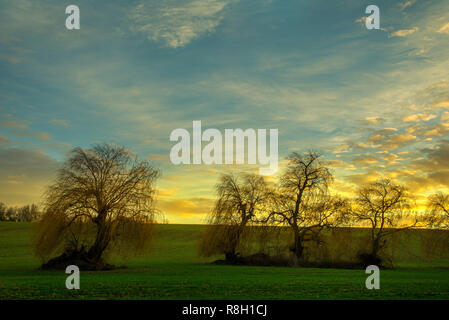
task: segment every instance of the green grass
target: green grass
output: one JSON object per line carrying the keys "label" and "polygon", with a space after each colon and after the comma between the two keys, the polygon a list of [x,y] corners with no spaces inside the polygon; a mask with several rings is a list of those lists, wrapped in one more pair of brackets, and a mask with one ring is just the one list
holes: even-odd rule
{"label": "green grass", "polygon": [[[203,259],[196,256],[196,242],[202,229],[200,225],[157,225],[157,237],[152,254],[146,257],[130,259],[127,263],[128,268],[110,271],[94,272],[81,271],[81,290],[66,290],[65,285],[66,274],[62,271],[46,271],[38,270],[39,262],[32,254],[30,246],[31,224],[6,222],[0,224],[0,299],[449,299],[449,268],[406,268],[391,270],[381,270],[381,290],[366,290],[365,285],[366,274],[361,270],[271,267],[227,266],[209,264],[213,259]],[[117,259],[113,259],[115,263],[122,263]]]}

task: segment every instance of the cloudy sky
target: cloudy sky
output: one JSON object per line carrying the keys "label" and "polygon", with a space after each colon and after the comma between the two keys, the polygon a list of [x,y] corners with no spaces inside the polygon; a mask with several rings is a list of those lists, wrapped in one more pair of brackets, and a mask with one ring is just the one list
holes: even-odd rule
{"label": "cloudy sky", "polygon": [[[417,194],[417,200],[422,202],[429,193],[449,188],[449,0],[364,1],[356,0],[327,1],[321,0],[211,0],[181,1],[170,0],[138,1],[77,1],[0,0],[0,200],[11,206],[39,202],[41,193],[70,149],[76,146],[87,147],[96,142],[110,142],[123,145],[162,170],[162,177],[159,181],[159,206],[171,223],[201,223],[213,202],[213,189],[219,173],[234,170],[256,170],[259,166],[240,166],[172,165],[169,160],[171,130],[178,128],[191,129],[193,120],[201,120],[204,128],[279,128],[279,154],[282,159],[291,151],[319,150],[330,162],[337,178],[333,189],[342,194],[350,194],[357,185],[383,176],[399,180]],[[81,29],[69,31],[65,27],[65,8],[70,4],[78,4],[81,14]],[[380,9],[380,30],[367,30],[364,21],[366,6],[376,4]]]}

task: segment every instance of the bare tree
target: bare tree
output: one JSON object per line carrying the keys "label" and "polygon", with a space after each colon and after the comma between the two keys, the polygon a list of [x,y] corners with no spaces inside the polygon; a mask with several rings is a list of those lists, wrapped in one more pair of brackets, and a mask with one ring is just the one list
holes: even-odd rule
{"label": "bare tree", "polygon": [[245,229],[249,224],[255,222],[258,216],[263,214],[268,198],[268,187],[263,177],[253,174],[243,174],[239,176],[230,174],[226,174],[221,177],[220,181],[216,186],[216,190],[218,198],[213,209],[208,222],[209,225],[202,239],[200,250],[203,255],[210,255],[218,253],[224,253],[227,261],[235,261],[239,254],[238,249],[244,235]]}
{"label": "bare tree", "polygon": [[[149,228],[155,219],[154,198],[155,190],[153,185],[159,174],[147,161],[140,162],[128,151],[122,147],[114,146],[107,144],[101,144],[87,150],[80,148],[73,149],[69,157],[59,171],[56,180],[47,190],[45,200],[45,213],[42,219],[36,241],[36,251],[41,254],[48,254],[58,247],[59,243],[63,243],[63,256],[56,258],[55,263],[61,259],[69,259],[73,256],[81,257],[94,267],[103,265],[102,255],[109,246],[120,238],[144,237],[135,242],[142,244],[151,238]],[[93,229],[93,234],[88,233]],[[51,266],[50,262],[46,264]]]}
{"label": "bare tree", "polygon": [[379,256],[380,251],[386,246],[386,237],[398,231],[408,229],[417,225],[418,221],[416,220],[406,222],[406,225],[400,226],[399,224],[403,216],[403,210],[409,208],[409,197],[406,188],[387,179],[383,179],[369,184],[358,189],[358,195],[355,201],[355,205],[352,211],[353,216],[357,222],[368,223],[370,230],[370,239],[371,245],[370,252],[361,256],[364,263],[369,264],[381,264],[381,260]]}
{"label": "bare tree", "polygon": [[17,207],[8,207],[5,213],[5,217],[6,221],[17,221],[17,211],[18,211]]}
{"label": "bare tree", "polygon": [[6,221],[6,215],[7,207],[4,203],[0,202],[0,221]]}
{"label": "bare tree", "polygon": [[17,221],[29,222],[37,220],[40,214],[38,206],[34,204],[30,205],[28,205],[21,207],[17,209]]}
{"label": "bare tree", "polygon": [[293,235],[293,244],[291,248],[292,251],[298,259],[302,257],[305,243],[306,241],[317,240],[320,231],[324,228],[333,226],[338,223],[337,215],[343,212],[347,202],[342,199],[330,197],[328,193],[328,187],[333,180],[333,176],[325,163],[321,161],[321,156],[315,152],[310,152],[303,154],[294,152],[287,158],[288,164],[285,171],[280,178],[279,189],[274,193],[273,200],[273,208],[267,217],[266,221],[272,224],[283,224],[291,227]]}
{"label": "bare tree", "polygon": [[430,227],[442,228],[449,229],[449,195],[441,192],[429,196],[427,205],[430,212],[427,222]]}

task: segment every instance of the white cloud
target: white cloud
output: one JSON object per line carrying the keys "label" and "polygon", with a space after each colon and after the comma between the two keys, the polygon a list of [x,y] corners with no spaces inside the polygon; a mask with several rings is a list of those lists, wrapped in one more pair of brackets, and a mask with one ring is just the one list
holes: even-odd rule
{"label": "white cloud", "polygon": [[166,0],[164,1],[159,1],[155,4],[142,3],[132,10],[129,16],[134,24],[131,28],[132,31],[143,33],[150,40],[163,43],[169,47],[176,48],[185,46],[193,40],[203,35],[214,31],[219,24],[223,17],[223,10],[232,0],[199,0],[180,3],[172,0]]}

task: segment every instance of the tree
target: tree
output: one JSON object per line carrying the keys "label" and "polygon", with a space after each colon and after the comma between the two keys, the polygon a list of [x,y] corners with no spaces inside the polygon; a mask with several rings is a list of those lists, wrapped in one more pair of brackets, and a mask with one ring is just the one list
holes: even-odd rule
{"label": "tree", "polygon": [[317,236],[323,228],[330,227],[339,222],[337,215],[341,216],[346,202],[342,199],[329,196],[328,191],[328,187],[334,178],[325,163],[321,161],[321,156],[315,152],[310,152],[303,154],[293,152],[287,159],[288,163],[285,171],[280,177],[279,189],[273,195],[273,208],[265,221],[272,223],[288,225],[291,228],[293,236],[293,243],[290,249],[298,259],[302,257],[305,243],[306,241],[317,240]]}
{"label": "tree", "polygon": [[34,221],[39,219],[39,217],[41,214],[39,207],[35,204],[31,204],[31,206],[29,206],[29,221]]}
{"label": "tree", "polygon": [[85,268],[102,269],[105,265],[103,258],[104,252],[114,244],[123,240],[134,242],[135,247],[129,249],[135,249],[143,247],[151,240],[151,227],[155,220],[154,198],[155,190],[153,184],[160,174],[147,161],[140,161],[124,148],[107,144],[98,144],[87,150],[76,148],[71,151],[70,155],[58,172],[56,180],[46,191],[45,199],[44,214],[40,222],[35,244],[36,252],[41,256],[48,256],[62,245],[62,252],[60,256],[49,261],[43,266],[52,267],[57,267],[65,265],[72,260],[77,259],[86,264]]}
{"label": "tree", "polygon": [[36,220],[40,214],[39,210],[37,205],[33,204],[32,205],[28,205],[21,207],[17,209],[17,218],[16,216],[17,221],[30,222]]}
{"label": "tree", "polygon": [[18,211],[17,207],[8,207],[5,214],[5,221],[17,221],[17,211]]}
{"label": "tree", "polygon": [[387,179],[384,179],[362,186],[358,191],[358,195],[355,201],[355,206],[351,212],[356,221],[366,223],[370,226],[370,253],[362,254],[361,258],[365,264],[371,264],[380,265],[382,261],[379,255],[381,250],[386,246],[386,237],[395,232],[413,227],[417,225],[417,220],[407,226],[399,227],[400,220],[401,222],[403,210],[409,207],[409,197],[406,188]]}
{"label": "tree", "polygon": [[247,227],[251,223],[256,222],[258,216],[263,214],[268,198],[269,189],[263,177],[253,174],[242,174],[237,176],[230,174],[224,174],[216,186],[216,190],[218,198],[209,218],[208,226],[203,236],[200,249],[202,254],[208,256],[219,253],[224,253],[227,261],[233,262],[238,258],[239,254],[238,250]]}
{"label": "tree", "polygon": [[5,204],[1,202],[0,203],[0,221],[6,221],[6,212],[7,208]]}
{"label": "tree", "polygon": [[428,220],[428,225],[432,227],[443,228],[449,228],[449,195],[441,192],[429,196],[427,206],[430,212]]}
{"label": "tree", "polygon": [[4,204],[0,202],[0,221],[15,221],[28,222],[35,221],[39,217],[40,213],[38,206],[34,204],[30,205],[26,205],[21,207],[8,207]]}

